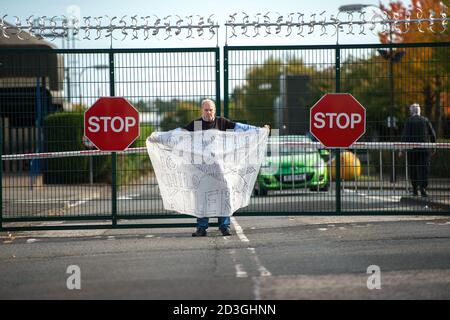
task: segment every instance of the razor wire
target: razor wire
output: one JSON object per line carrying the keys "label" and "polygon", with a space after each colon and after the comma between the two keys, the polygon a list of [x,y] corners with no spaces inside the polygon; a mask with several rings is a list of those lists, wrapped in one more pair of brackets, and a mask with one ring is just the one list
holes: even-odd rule
{"label": "razor wire", "polygon": [[[366,11],[350,12],[341,11],[337,14],[326,15],[326,10],[318,14],[314,13],[309,15],[309,19],[304,13],[299,12],[282,15],[276,11],[275,17],[270,11],[263,15],[259,13],[251,17],[243,11],[239,16],[237,13],[229,16],[231,18],[224,24],[230,31],[229,39],[241,35],[248,37],[253,37],[274,35],[282,36],[284,31],[284,36],[287,37],[294,35],[304,37],[305,33],[309,35],[319,31],[321,36],[328,35],[333,36],[345,27],[347,27],[346,33],[352,35],[366,35],[367,29],[373,33],[390,34],[394,32],[404,34],[415,31],[421,33],[430,32],[434,34],[441,34],[447,31],[447,25],[450,20],[444,10],[438,14],[430,11],[429,16],[425,18],[422,10],[418,10],[415,15],[411,12],[407,13],[403,19],[397,14],[389,15],[387,11],[381,11],[381,13],[375,13],[369,18]],[[346,19],[341,19],[338,15],[346,15]],[[377,26],[381,26],[381,30],[377,30]],[[329,33],[330,27],[333,33]]]}
{"label": "razor wire", "polygon": [[[26,40],[32,37],[37,38],[49,38],[53,41],[55,38],[68,37],[70,32],[73,37],[79,36],[83,39],[90,40],[97,40],[103,38],[110,38],[116,40],[124,40],[130,37],[133,41],[143,36],[145,41],[151,37],[159,36],[166,40],[172,37],[198,38],[208,40],[217,35],[217,31],[219,27],[218,23],[213,20],[214,15],[211,15],[207,18],[197,15],[193,15],[182,17],[178,15],[170,15],[160,18],[156,15],[150,16],[135,16],[109,17],[108,15],[100,16],[86,16],[80,19],[76,17],[56,16],[49,17],[45,16],[36,17],[32,15],[26,18],[24,25],[18,16],[13,16],[15,20],[14,24],[5,22],[8,15],[4,15],[0,20],[0,27],[3,37],[8,38],[14,36],[21,40]],[[114,32],[121,34],[121,39],[116,38]]]}
{"label": "razor wire", "polygon": [[[443,6],[440,13],[430,11],[426,13],[419,9],[415,12],[406,12],[402,18],[399,13],[390,14],[380,9],[378,14],[374,11],[370,17],[366,11],[340,11],[336,14],[327,15],[326,10],[318,14],[314,13],[307,15],[301,12],[289,13],[284,15],[277,12],[258,13],[251,16],[245,12],[231,14],[224,24],[226,31],[226,38],[235,38],[241,36],[249,38],[266,37],[272,35],[288,37],[293,36],[303,37],[318,32],[323,36],[328,35],[333,36],[343,31],[350,35],[365,35],[369,31],[375,34],[405,34],[411,32],[442,34],[446,32],[449,20],[447,16],[447,8]],[[213,14],[206,17],[195,15],[184,16],[176,15],[168,15],[161,18],[156,15],[111,17],[107,15],[99,16],[72,17],[60,16],[30,16],[24,21],[16,15],[14,23],[6,22],[8,15],[4,14],[0,20],[0,31],[5,38],[16,37],[21,40],[26,40],[32,38],[48,38],[52,40],[63,37],[78,36],[86,40],[106,38],[123,41],[128,38],[147,40],[152,37],[159,37],[165,40],[175,37],[182,39],[200,38],[206,41],[218,36],[220,25],[214,18]],[[117,38],[119,33],[121,38]]]}

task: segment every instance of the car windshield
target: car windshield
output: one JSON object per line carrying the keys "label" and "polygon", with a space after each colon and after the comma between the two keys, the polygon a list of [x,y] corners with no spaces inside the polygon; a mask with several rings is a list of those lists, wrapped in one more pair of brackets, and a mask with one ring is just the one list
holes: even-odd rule
{"label": "car windshield", "polygon": [[295,154],[312,153],[316,151],[316,150],[308,146],[302,145],[297,145],[293,144],[291,145],[281,144],[279,147],[279,151],[280,155],[290,155]]}
{"label": "car windshield", "polygon": [[311,140],[304,136],[279,136],[277,137],[270,137],[271,148],[272,154],[276,153],[278,151],[279,155],[290,155],[312,153],[317,152],[317,149],[310,145],[300,144],[303,142],[311,142]]}

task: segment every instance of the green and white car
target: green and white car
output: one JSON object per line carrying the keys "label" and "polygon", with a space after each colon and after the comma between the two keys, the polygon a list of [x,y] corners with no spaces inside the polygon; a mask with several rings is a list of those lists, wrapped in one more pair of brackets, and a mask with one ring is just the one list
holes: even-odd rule
{"label": "green and white car", "polygon": [[308,142],[313,141],[307,136],[270,136],[268,149],[266,158],[262,165],[255,184],[254,194],[263,196],[267,195],[268,190],[287,190],[292,189],[307,188],[313,191],[328,191],[330,184],[327,163],[329,159],[329,151],[324,149],[319,149],[309,146],[294,144],[297,142]]}

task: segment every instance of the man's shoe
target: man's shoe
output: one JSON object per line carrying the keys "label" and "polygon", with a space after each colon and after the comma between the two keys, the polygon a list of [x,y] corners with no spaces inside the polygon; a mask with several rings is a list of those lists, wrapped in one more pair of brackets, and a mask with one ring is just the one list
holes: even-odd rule
{"label": "man's shoe", "polygon": [[428,197],[428,195],[424,189],[422,189],[421,192],[421,196],[424,197]]}
{"label": "man's shoe", "polygon": [[417,189],[413,189],[411,193],[412,196],[418,196],[418,192]]}
{"label": "man's shoe", "polygon": [[192,232],[192,237],[202,237],[207,236],[207,232],[206,229],[201,228],[197,228],[197,229],[193,234]]}
{"label": "man's shoe", "polygon": [[231,232],[229,228],[224,228],[226,229],[220,229],[221,232],[223,236],[230,236],[231,234]]}

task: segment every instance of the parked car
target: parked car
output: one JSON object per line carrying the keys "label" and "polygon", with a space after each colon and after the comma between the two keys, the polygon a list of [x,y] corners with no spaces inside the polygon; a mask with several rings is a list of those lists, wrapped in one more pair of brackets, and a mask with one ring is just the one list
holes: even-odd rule
{"label": "parked car", "polygon": [[320,149],[310,146],[295,144],[295,142],[312,142],[311,138],[307,136],[292,135],[290,136],[270,136],[267,155],[262,165],[255,184],[254,194],[263,196],[267,195],[268,190],[281,190],[307,188],[313,191],[328,191],[330,184],[327,163],[329,159],[329,151],[325,149]]}

